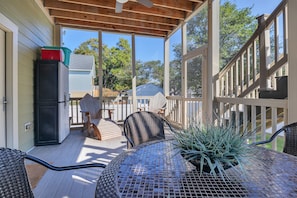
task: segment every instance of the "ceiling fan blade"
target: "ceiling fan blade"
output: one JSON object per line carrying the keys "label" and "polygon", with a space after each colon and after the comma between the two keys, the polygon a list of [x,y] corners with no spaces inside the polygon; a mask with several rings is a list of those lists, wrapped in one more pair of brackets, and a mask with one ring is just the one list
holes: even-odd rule
{"label": "ceiling fan blade", "polygon": [[148,0],[138,0],[136,1],[143,5],[149,8],[151,8],[153,5],[152,1]]}
{"label": "ceiling fan blade", "polygon": [[116,0],[116,5],[115,12],[117,13],[121,13],[122,12],[123,4],[117,1]]}

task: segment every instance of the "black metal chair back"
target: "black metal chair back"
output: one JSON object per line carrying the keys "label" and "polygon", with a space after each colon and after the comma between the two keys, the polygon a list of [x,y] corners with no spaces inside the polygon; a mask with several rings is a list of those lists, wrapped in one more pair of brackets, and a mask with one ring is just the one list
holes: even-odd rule
{"label": "black metal chair back", "polygon": [[269,140],[258,142],[254,143],[254,145],[257,145],[269,143],[273,141],[280,133],[284,132],[285,142],[283,150],[283,152],[296,156],[297,156],[297,122],[290,124],[283,127],[274,133]]}
{"label": "black metal chair back", "polygon": [[24,197],[29,198],[34,197],[33,193],[31,189],[27,174],[24,163],[24,159],[26,154],[20,151],[2,148],[0,150],[0,176],[1,180],[0,185],[0,197]]}
{"label": "black metal chair back", "polygon": [[135,112],[128,116],[124,122],[124,133],[128,141],[127,144],[127,148],[131,148],[140,144],[151,141],[156,140],[160,140],[165,139],[164,126],[166,122],[166,120],[157,114],[152,112],[145,111],[141,111],[139,112]]}
{"label": "black metal chair back", "polygon": [[25,166],[24,160],[27,159],[33,161],[42,165],[52,170],[61,171],[77,169],[94,167],[98,167],[105,168],[106,166],[105,164],[97,163],[87,164],[83,164],[70,166],[66,166],[60,167],[54,166],[36,157],[27,154],[19,150],[7,148],[0,148],[0,180],[1,178],[0,185],[0,197],[23,197],[30,198],[34,197],[29,181]]}

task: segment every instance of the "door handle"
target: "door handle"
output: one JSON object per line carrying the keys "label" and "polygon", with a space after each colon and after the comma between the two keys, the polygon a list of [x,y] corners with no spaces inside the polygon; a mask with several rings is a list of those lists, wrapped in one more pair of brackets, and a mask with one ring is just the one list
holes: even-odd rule
{"label": "door handle", "polygon": [[7,104],[8,103],[5,97],[3,97],[3,104]]}
{"label": "door handle", "polygon": [[8,102],[4,96],[3,98],[3,102],[2,100],[3,106],[3,111],[7,110],[6,109],[6,105]]}

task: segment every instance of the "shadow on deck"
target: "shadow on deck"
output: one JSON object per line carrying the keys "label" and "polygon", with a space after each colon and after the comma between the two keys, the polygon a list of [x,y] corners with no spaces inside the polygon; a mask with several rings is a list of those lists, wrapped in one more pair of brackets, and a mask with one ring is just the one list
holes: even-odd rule
{"label": "shadow on deck", "polygon": [[[61,166],[95,162],[107,164],[114,158],[126,149],[126,140],[124,136],[107,140],[101,141],[85,137],[80,128],[72,128],[70,134],[61,144],[57,145],[42,146],[36,147],[32,150],[29,153],[57,166]],[[94,197],[96,182],[103,169],[101,168],[89,168],[85,169],[57,172],[48,169],[33,191],[36,198],[83,198]]]}

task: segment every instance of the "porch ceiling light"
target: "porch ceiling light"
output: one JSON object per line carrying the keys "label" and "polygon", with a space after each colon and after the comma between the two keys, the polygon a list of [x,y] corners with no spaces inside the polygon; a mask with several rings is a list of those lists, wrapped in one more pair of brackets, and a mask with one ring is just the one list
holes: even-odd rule
{"label": "porch ceiling light", "polygon": [[124,3],[128,2],[128,0],[115,0],[120,3]]}

